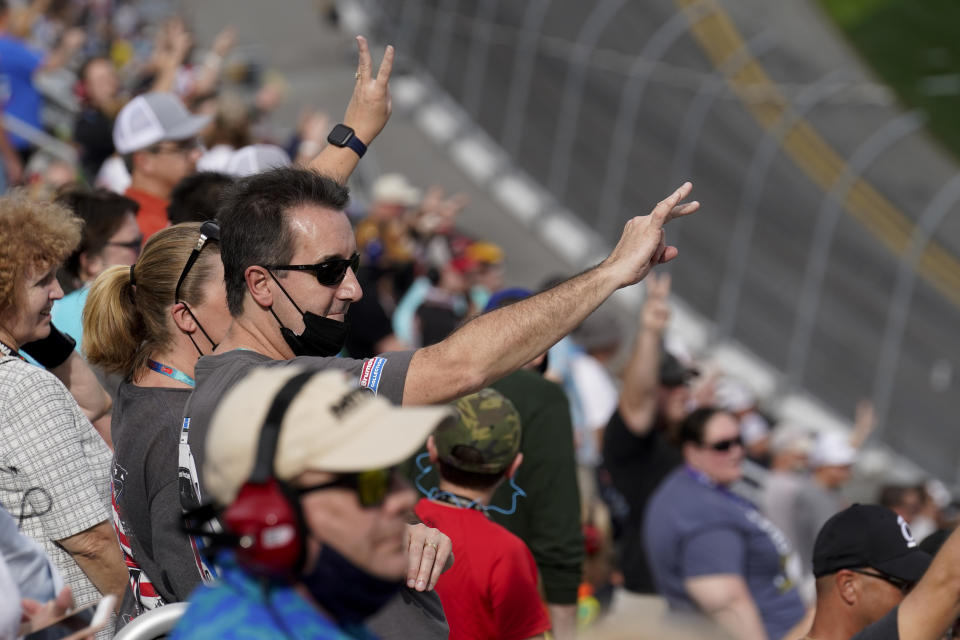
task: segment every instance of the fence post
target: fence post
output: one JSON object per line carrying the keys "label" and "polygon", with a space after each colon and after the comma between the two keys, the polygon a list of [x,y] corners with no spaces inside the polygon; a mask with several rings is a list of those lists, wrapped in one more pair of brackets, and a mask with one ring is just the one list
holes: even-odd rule
{"label": "fence post", "polygon": [[920,215],[908,245],[900,258],[897,275],[886,321],[872,397],[877,417],[876,438],[880,440],[888,421],[892,392],[905,329],[920,260],[940,223],[960,200],[960,175],[956,175],[941,188]]}
{"label": "fence post", "polygon": [[[727,78],[740,70],[745,63],[764,54],[778,44],[773,31],[768,30],[754,36],[702,82],[684,115],[680,129],[680,136],[671,166],[669,184],[679,184],[690,177],[695,153],[701,132],[708,116],[726,84]],[[684,225],[682,220],[678,220],[670,228],[670,244],[679,247]]]}
{"label": "fence post", "polygon": [[602,0],[591,13],[578,34],[568,72],[557,125],[557,132],[553,149],[548,184],[550,190],[558,201],[563,201],[565,196],[572,152],[576,133],[588,62],[605,27],[625,3],[625,0]]}
{"label": "fence post", "polygon": [[493,21],[495,17],[498,4],[498,0],[482,0],[479,4],[475,19],[471,44],[465,74],[464,82],[463,103],[466,109],[479,122],[479,117],[485,73]]}
{"label": "fence post", "polygon": [[429,52],[428,65],[439,85],[443,85],[443,79],[449,58],[449,47],[452,37],[453,25],[457,12],[458,0],[444,0],[435,10],[434,22],[432,33],[433,42]]}
{"label": "fence post", "polygon": [[843,210],[843,204],[849,191],[866,168],[891,145],[921,127],[924,120],[918,112],[909,112],[889,121],[869,137],[855,150],[840,177],[822,201],[808,257],[794,326],[788,352],[787,371],[788,380],[795,385],[802,385],[811,341],[819,304],[820,294],[837,222]]}
{"label": "fence post", "polygon": [[526,108],[536,55],[536,47],[540,32],[540,28],[549,8],[551,0],[531,0],[527,6],[523,23],[523,32],[514,57],[512,77],[507,101],[505,121],[501,137],[501,143],[511,156],[516,156],[519,152],[525,118]]}
{"label": "fence post", "polygon": [[778,154],[783,139],[803,117],[821,102],[839,91],[843,86],[836,82],[841,73],[834,70],[804,89],[798,96],[793,109],[785,109],[776,125],[768,131],[755,148],[747,173],[736,218],[720,291],[715,324],[715,339],[722,339],[732,336],[754,231],[760,203],[767,176]]}
{"label": "fence post", "polygon": [[680,36],[686,33],[690,23],[707,11],[703,3],[691,6],[692,17],[686,12],[679,11],[661,25],[647,41],[629,70],[627,83],[622,92],[614,125],[611,132],[610,151],[608,155],[596,227],[605,239],[615,226],[621,209],[624,183],[628,170],[630,154],[633,147],[637,118],[651,73],[660,59]]}

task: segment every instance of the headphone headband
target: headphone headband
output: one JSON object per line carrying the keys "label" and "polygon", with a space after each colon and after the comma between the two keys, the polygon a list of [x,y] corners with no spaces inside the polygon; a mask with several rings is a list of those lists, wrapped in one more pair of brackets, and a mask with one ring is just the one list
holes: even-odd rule
{"label": "headphone headband", "polygon": [[275,459],[279,441],[279,437],[282,421],[289,406],[303,387],[317,372],[313,371],[305,371],[294,376],[283,385],[276,395],[269,409],[259,435],[257,451],[254,466],[247,483],[263,484],[275,475]]}

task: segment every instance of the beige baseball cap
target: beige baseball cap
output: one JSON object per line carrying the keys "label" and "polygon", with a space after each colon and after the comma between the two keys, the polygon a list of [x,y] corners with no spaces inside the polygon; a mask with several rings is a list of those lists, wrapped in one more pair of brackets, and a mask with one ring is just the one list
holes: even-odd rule
{"label": "beige baseball cap", "polygon": [[[337,370],[317,371],[295,396],[283,417],[273,471],[278,479],[288,481],[307,470],[341,473],[358,472],[392,466],[406,460],[422,446],[428,435],[447,420],[456,421],[456,414],[448,407],[399,407],[361,387],[347,373]],[[216,409],[206,444],[206,455],[202,473],[205,493],[221,505],[229,505],[252,473],[262,425],[275,396],[287,381],[305,370],[299,366],[255,368],[222,398]]]}

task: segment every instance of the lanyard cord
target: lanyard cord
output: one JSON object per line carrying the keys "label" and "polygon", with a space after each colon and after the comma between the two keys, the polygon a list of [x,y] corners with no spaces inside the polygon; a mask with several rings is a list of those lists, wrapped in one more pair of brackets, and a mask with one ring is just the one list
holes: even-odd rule
{"label": "lanyard cord", "polygon": [[435,501],[445,503],[460,508],[472,509],[484,513],[483,505],[477,501],[457,494],[441,490],[436,492],[430,499]]}
{"label": "lanyard cord", "polygon": [[18,358],[21,360],[25,360],[18,350],[11,347],[5,343],[0,342],[0,354],[8,356],[13,356]]}
{"label": "lanyard cord", "polygon": [[195,387],[195,380],[181,371],[177,369],[148,358],[147,363],[148,368],[156,372],[169,377],[177,381],[185,384],[192,388]]}

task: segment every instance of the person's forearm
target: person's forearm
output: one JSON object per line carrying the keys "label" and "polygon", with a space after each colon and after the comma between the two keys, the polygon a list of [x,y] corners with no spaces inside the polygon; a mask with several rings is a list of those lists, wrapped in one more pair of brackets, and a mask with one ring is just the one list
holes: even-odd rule
{"label": "person's forearm", "polygon": [[753,601],[745,598],[739,598],[730,602],[727,606],[708,612],[710,617],[732,637],[738,640],[768,640],[760,615]]}
{"label": "person's forearm", "polygon": [[633,353],[625,372],[619,406],[623,415],[631,432],[637,433],[641,424],[649,428],[652,424],[656,406],[656,396],[658,384],[661,334],[655,330],[641,326],[637,334]]}
{"label": "person's forearm", "polygon": [[576,637],[576,625],[577,605],[560,605],[548,604],[548,609],[551,621],[551,632],[554,640],[571,640]]}
{"label": "person's forearm", "polygon": [[444,402],[479,389],[517,369],[545,351],[578,325],[618,288],[620,281],[601,264],[546,291],[508,306],[482,315],[469,322],[440,343],[418,350],[411,361],[404,392],[403,404],[431,404]]}
{"label": "person's forearm", "polygon": [[102,594],[113,594],[117,596],[118,602],[122,601],[124,593],[128,586],[128,574],[116,536],[109,521],[105,521],[88,530],[59,542]]}
{"label": "person's forearm", "polygon": [[939,550],[925,573],[919,582],[899,606],[898,621],[899,637],[903,640],[938,640],[960,615],[960,528],[956,528]]}
{"label": "person's forearm", "polygon": [[[359,163],[360,159],[356,152],[347,147],[339,147],[328,144],[323,149],[309,164],[309,168],[344,185]],[[367,145],[369,141],[364,140]]]}

